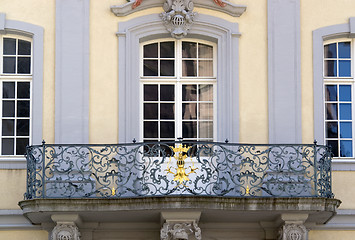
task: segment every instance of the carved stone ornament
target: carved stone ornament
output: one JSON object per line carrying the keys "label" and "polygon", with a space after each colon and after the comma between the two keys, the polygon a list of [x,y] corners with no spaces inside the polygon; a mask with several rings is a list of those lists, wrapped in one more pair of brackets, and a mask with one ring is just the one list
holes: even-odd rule
{"label": "carved stone ornament", "polygon": [[307,230],[304,225],[298,224],[285,224],[285,225],[281,227],[279,232],[279,236],[278,240],[307,240],[308,238]]}
{"label": "carved stone ornament", "polygon": [[66,224],[58,223],[54,228],[51,235],[51,240],[80,240],[80,233],[78,227],[73,224]]}
{"label": "carved stone ornament", "polygon": [[195,221],[191,222],[193,223],[185,223],[187,222],[179,223],[167,223],[169,222],[164,223],[162,228],[161,231],[161,240],[188,240],[190,235],[194,235],[195,239],[200,240],[201,240],[201,229],[200,229]]}
{"label": "carved stone ornament", "polygon": [[164,12],[160,15],[167,30],[171,33],[172,37],[177,38],[181,38],[187,35],[187,32],[190,28],[193,23],[193,20],[196,14],[192,11],[194,7],[192,0],[166,0],[163,6]]}

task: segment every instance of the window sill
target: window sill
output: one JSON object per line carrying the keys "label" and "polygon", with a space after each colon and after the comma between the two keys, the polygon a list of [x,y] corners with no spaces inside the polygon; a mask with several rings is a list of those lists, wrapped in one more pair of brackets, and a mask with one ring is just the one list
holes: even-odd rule
{"label": "window sill", "polygon": [[26,158],[24,157],[19,157],[3,156],[5,157],[0,157],[0,169],[26,169],[27,167]]}
{"label": "window sill", "polygon": [[344,158],[340,159],[333,159],[332,162],[332,171],[355,171],[355,158]]}

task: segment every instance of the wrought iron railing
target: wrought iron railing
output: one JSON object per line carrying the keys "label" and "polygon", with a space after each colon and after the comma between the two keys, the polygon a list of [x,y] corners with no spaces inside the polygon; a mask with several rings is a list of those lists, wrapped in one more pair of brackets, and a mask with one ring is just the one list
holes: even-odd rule
{"label": "wrought iron railing", "polygon": [[239,144],[208,142],[187,142],[158,142],[106,145],[61,145],[45,144],[28,147],[26,155],[27,159],[27,191],[25,195],[25,199],[48,198],[112,198],[181,195],[242,197],[333,197],[331,189],[331,153],[328,147],[314,144],[306,145],[269,145]]}

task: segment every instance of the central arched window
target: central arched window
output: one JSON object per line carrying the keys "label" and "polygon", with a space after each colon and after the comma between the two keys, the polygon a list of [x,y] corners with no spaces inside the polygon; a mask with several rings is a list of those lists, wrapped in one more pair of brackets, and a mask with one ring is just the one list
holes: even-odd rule
{"label": "central arched window", "polygon": [[182,137],[184,140],[213,141],[215,137],[216,125],[216,74],[216,48],[214,43],[187,39],[188,40],[181,40],[163,39],[165,40],[145,42],[141,45],[141,68],[140,72],[141,92],[141,139],[144,141],[172,141]]}

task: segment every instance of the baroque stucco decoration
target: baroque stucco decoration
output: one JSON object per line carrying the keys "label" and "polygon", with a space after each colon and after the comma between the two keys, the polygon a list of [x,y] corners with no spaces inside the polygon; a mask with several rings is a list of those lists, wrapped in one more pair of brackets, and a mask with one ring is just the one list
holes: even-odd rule
{"label": "baroque stucco decoration", "polygon": [[307,230],[304,225],[300,224],[286,224],[282,226],[279,231],[279,235],[278,240],[307,240],[308,238]]}
{"label": "baroque stucco decoration", "polygon": [[201,240],[201,230],[198,226],[196,222],[197,221],[194,221],[189,223],[185,222],[181,222],[175,223],[177,222],[171,223],[173,222],[165,222],[161,230],[161,240],[175,240],[179,239],[188,240],[190,235],[194,235],[195,239],[197,240]]}
{"label": "baroque stucco decoration", "polygon": [[80,240],[80,235],[81,235],[78,228],[75,224],[65,223],[57,223],[57,224],[54,228],[51,235],[51,240]]}

